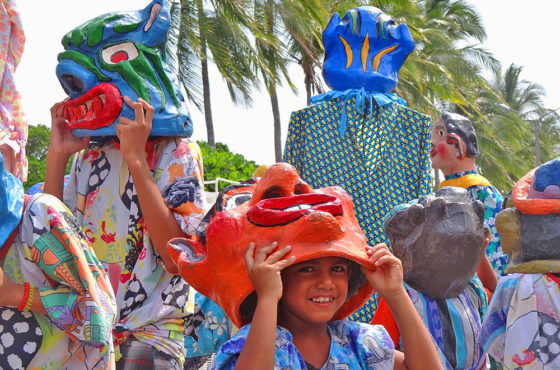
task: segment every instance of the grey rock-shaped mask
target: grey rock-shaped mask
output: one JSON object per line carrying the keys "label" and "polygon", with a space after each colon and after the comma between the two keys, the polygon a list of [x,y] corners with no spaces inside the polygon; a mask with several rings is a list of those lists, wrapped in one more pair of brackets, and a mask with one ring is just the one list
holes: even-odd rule
{"label": "grey rock-shaped mask", "polygon": [[445,187],[438,190],[435,195],[424,196],[413,202],[397,206],[386,216],[385,231],[389,238],[392,251],[402,262],[404,271],[404,281],[418,291],[436,298],[446,298],[455,297],[463,291],[473,276],[479,264],[485,245],[484,216],[484,207],[480,201],[472,201],[466,189],[454,187]]}

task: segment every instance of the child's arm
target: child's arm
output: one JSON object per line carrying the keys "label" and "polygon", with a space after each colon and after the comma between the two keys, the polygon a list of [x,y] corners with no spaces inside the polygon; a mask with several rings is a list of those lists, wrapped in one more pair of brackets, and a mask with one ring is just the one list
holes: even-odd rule
{"label": "child's arm", "polygon": [[[487,289],[492,293],[495,291],[498,281],[495,273],[487,257],[485,252],[488,245],[491,239],[491,234],[489,228],[485,226],[485,230],[486,234],[485,239],[485,246],[482,255],[481,260],[477,269],[477,274],[483,285]],[[490,300],[490,297],[487,298]]]}
{"label": "child's arm", "polygon": [[[484,287],[488,289],[492,294],[495,291],[498,281],[495,273],[485,253],[482,254],[481,260],[477,269],[477,275],[481,281]],[[487,298],[490,300],[490,297]]]}
{"label": "child's arm", "polygon": [[277,243],[275,242],[270,245],[259,249],[253,259],[255,247],[254,243],[250,244],[245,256],[248,274],[255,288],[258,299],[248,335],[234,369],[270,369],[274,368],[275,346],[278,302],[282,295],[282,289],[281,270],[295,262],[295,257],[283,258],[290,250],[289,246],[272,253],[277,248]]}
{"label": "child's arm", "polygon": [[135,112],[135,121],[121,116],[116,127],[117,135],[120,141],[120,150],[124,161],[127,165],[132,177],[142,212],[150,238],[154,246],[162,260],[167,271],[174,274],[178,273],[178,269],[169,254],[167,247],[167,241],[176,237],[184,237],[185,235],[170,209],[166,205],[161,193],[154,180],[146,159],[146,144],[151,131],[154,108],[140,98],[136,103],[125,96],[125,101]]}
{"label": "child's arm", "polygon": [[403,286],[403,271],[401,262],[387,248],[385,244],[379,244],[367,251],[373,269],[362,267],[362,271],[370,284],[385,300],[389,306],[397,322],[401,336],[403,353],[395,351],[394,369],[443,369],[439,357],[428,332]]}
{"label": "child's arm", "polygon": [[64,103],[60,102],[54,105],[51,109],[51,131],[48,151],[47,155],[44,192],[55,196],[61,200],[63,199],[63,186],[66,167],[68,160],[72,154],[88,147],[89,141],[89,137],[78,138],[74,136],[67,126],[68,122],[65,118]]}

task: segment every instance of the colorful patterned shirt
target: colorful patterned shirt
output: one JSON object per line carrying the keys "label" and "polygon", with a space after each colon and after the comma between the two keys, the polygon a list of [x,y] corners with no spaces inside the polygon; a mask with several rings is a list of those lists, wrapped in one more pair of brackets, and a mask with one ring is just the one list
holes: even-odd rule
{"label": "colorful patterned shirt", "polygon": [[481,340],[485,350],[507,369],[560,369],[560,280],[552,274],[511,274],[500,278],[498,285],[490,303],[482,328]]}
{"label": "colorful patterned shirt", "polygon": [[[117,147],[111,142],[101,147],[95,147],[76,155],[64,194],[64,200],[75,213],[99,259],[107,270],[115,293],[118,307],[118,321],[114,332],[119,344],[132,335],[137,339],[176,359],[181,365],[185,356],[184,339],[184,319],[194,310],[188,299],[189,285],[178,275],[172,275],[165,270],[163,263],[149,237],[140,206],[131,175]],[[151,170],[156,184],[185,234],[193,234],[201,219],[205,205],[202,181],[200,159],[188,139],[174,138],[164,138],[148,143],[146,147],[146,159]]]}
{"label": "colorful patterned shirt", "polygon": [[[382,326],[365,324],[346,320],[328,322],[328,328],[331,339],[330,349],[327,361],[320,369],[393,369],[394,361],[394,345],[387,332]],[[293,338],[290,332],[279,325],[276,332],[275,359],[274,369],[287,369],[296,370],[309,368],[293,343]],[[250,329],[250,324],[241,328],[232,338],[223,345],[217,354],[210,369],[233,369],[240,354]]]}
{"label": "colorful patterned shirt", "polygon": [[112,328],[116,320],[116,302],[107,276],[88,243],[85,236],[70,212],[57,198],[47,194],[38,194],[30,198],[24,211],[18,234],[3,262],[2,268],[7,277],[20,284],[26,281],[34,284],[40,291],[40,299],[47,312],[47,316],[32,312],[22,312],[12,307],[0,307],[0,369],[83,369],[99,369],[114,368],[114,357]]}
{"label": "colorful patterned shirt", "polygon": [[441,360],[446,369],[475,369],[486,368],[486,355],[483,350],[480,339],[481,319],[485,313],[487,305],[486,292],[476,274],[463,291],[457,297],[444,299],[437,299],[418,292],[405,284],[406,289],[416,309],[431,335]]}
{"label": "colorful patterned shirt", "polygon": [[[498,191],[483,177],[479,175],[477,171],[472,170],[445,176],[446,181],[442,182],[440,187],[448,185],[456,186],[466,188],[470,195],[471,199],[475,200],[479,200],[483,203],[485,211],[484,218],[487,225],[491,231],[491,239],[486,249],[486,254],[497,276],[502,276],[507,263],[507,256],[501,249],[500,237],[495,226],[495,219],[497,215],[502,209],[502,204],[503,198]],[[483,180],[489,185],[479,185],[473,175]]]}

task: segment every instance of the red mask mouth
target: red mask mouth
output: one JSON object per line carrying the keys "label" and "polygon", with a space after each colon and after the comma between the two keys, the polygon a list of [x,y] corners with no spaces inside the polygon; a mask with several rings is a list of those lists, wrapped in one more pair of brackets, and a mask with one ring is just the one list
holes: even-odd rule
{"label": "red mask mouth", "polygon": [[433,158],[438,152],[435,146],[432,144],[431,150],[430,153],[430,157],[432,157]]}
{"label": "red mask mouth", "polygon": [[116,120],[122,109],[122,97],[119,90],[115,85],[108,83],[103,83],[96,86],[78,98],[64,101],[66,111],[66,115],[69,122],[69,127],[71,130],[78,129],[89,129],[93,130],[109,126]]}
{"label": "red mask mouth", "polygon": [[256,226],[269,227],[285,225],[294,221],[307,214],[314,212],[325,212],[335,216],[343,216],[343,208],[341,200],[331,195],[319,193],[310,193],[286,197],[274,198],[261,200],[254,206],[249,209],[247,213],[248,220]]}

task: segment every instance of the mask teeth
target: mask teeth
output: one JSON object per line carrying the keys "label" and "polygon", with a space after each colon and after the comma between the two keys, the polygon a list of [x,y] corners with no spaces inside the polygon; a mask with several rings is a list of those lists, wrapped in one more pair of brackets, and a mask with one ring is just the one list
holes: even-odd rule
{"label": "mask teeth", "polygon": [[105,104],[106,98],[106,94],[100,94],[82,104],[76,106],[68,107],[67,112],[68,117],[71,122],[76,122],[85,121],[93,119],[96,115],[96,113],[102,110]]}

